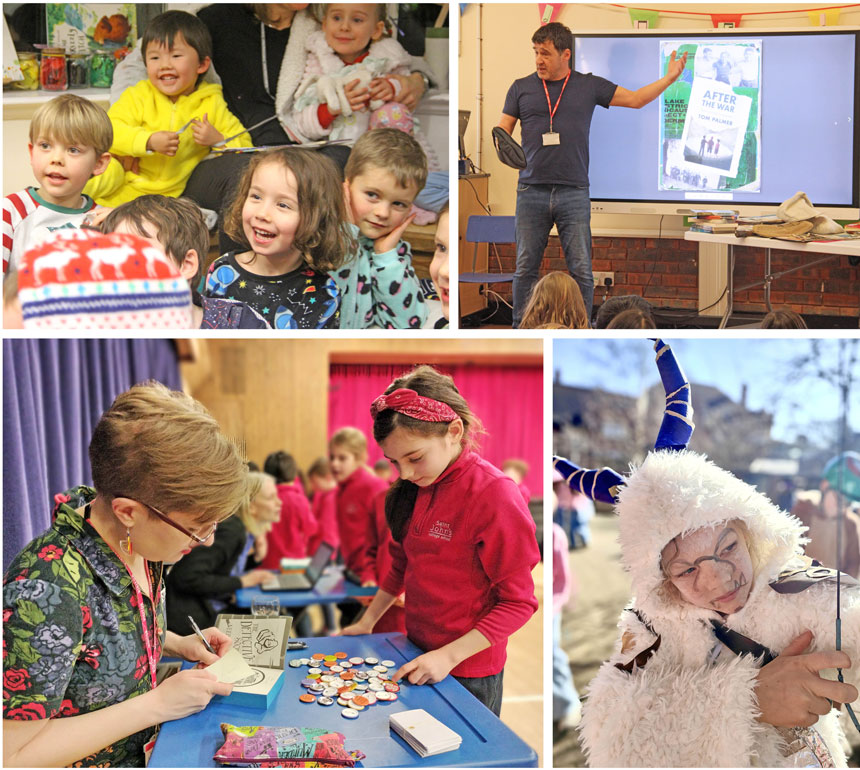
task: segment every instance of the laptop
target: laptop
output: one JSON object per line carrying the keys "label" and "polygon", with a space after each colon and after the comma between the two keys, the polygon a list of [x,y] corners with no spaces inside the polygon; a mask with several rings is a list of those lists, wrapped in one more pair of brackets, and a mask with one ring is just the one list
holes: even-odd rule
{"label": "laptop", "polygon": [[320,578],[325,568],[329,563],[335,551],[334,547],[324,542],[322,542],[314,554],[309,565],[303,572],[277,575],[273,581],[259,586],[264,591],[303,591],[312,589]]}

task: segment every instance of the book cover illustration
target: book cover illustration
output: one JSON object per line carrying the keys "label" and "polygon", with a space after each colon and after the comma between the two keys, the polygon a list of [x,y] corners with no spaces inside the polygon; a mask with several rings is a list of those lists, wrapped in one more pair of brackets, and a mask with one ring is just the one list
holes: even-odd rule
{"label": "book cover illustration", "polygon": [[675,40],[660,42],[660,54],[664,69],[672,50],[688,54],[688,65],[681,77],[661,95],[660,132],[662,151],[658,172],[658,189],[697,192],[759,192],[761,188],[760,103],[761,93],[761,40],[726,40],[685,42]]}

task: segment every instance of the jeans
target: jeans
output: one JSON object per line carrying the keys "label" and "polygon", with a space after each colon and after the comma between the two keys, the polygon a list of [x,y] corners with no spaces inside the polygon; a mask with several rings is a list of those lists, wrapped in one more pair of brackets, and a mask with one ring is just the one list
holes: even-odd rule
{"label": "jeans", "polygon": [[520,183],[517,192],[516,215],[516,267],[513,283],[513,328],[518,327],[533,287],[537,281],[541,264],[551,228],[556,225],[569,273],[579,285],[589,319],[591,315],[594,287],[591,263],[591,244],[589,188],[546,184],[525,185]]}
{"label": "jeans", "polygon": [[453,677],[498,717],[501,713],[504,669],[499,674],[482,677]]}
{"label": "jeans", "polygon": [[580,701],[572,676],[568,658],[561,645],[561,613],[556,613],[553,618],[553,647],[552,651],[553,671],[553,721],[560,721],[579,705]]}

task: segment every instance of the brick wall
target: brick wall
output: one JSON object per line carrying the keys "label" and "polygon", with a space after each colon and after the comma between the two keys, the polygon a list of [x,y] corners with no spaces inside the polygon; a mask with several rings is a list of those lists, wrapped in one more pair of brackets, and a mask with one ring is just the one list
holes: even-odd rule
{"label": "brick wall", "polygon": [[[616,273],[611,295],[635,294],[643,296],[658,308],[696,310],[698,299],[698,243],[676,239],[628,238],[606,238],[594,237],[593,241],[592,270]],[[771,300],[775,307],[791,309],[803,314],[860,317],[860,266],[851,266],[848,256],[840,256],[777,279],[772,283]],[[763,280],[765,253],[762,248],[735,247],[736,262],[734,283],[737,287]],[[733,308],[741,312],[766,312],[763,287],[736,294]],[[771,270],[776,273],[815,259],[812,255],[774,249],[771,253]],[[557,236],[551,236],[541,266],[541,275],[566,268]],[[515,245],[498,245],[502,272],[515,272]],[[489,264],[493,273],[499,268],[495,253],[491,250]],[[495,287],[510,302],[510,284]],[[603,290],[596,286],[595,303],[602,301]]]}

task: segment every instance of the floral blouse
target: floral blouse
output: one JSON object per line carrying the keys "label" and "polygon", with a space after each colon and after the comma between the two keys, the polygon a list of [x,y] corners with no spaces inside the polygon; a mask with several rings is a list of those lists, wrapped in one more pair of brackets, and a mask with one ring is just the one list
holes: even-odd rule
{"label": "floral blouse", "polygon": [[[86,519],[74,511],[95,498],[95,490],[81,485],[57,497],[52,528],[32,541],[13,561],[3,580],[3,719],[28,720],[66,717],[98,710],[152,690],[149,662],[143,640],[140,615],[127,569]],[[155,730],[147,729],[129,736],[75,762],[74,766],[144,766],[144,746]],[[164,643],[164,592],[161,563],[149,563],[150,574],[158,605],[157,620],[161,648]],[[148,627],[152,629],[152,603],[143,600]]]}

